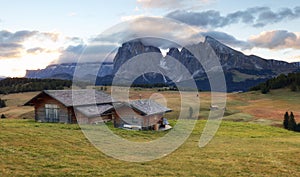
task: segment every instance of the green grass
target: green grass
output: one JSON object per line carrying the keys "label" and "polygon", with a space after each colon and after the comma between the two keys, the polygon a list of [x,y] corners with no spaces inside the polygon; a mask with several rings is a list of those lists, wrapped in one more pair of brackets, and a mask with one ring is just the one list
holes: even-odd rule
{"label": "green grass", "polygon": [[[167,156],[150,162],[134,163],[120,161],[107,156],[98,150],[85,138],[78,125],[39,123],[29,120],[7,120],[0,120],[0,176],[300,176],[300,162],[298,157],[300,146],[300,134],[275,127],[246,123],[223,121],[219,130],[214,138],[206,147],[202,148],[198,147],[199,138],[206,121],[198,121],[194,131],[185,143],[174,152]],[[113,129],[110,125],[114,132],[129,140],[138,139],[145,141],[155,139],[161,135],[161,132],[151,132],[129,131],[118,129]]]}

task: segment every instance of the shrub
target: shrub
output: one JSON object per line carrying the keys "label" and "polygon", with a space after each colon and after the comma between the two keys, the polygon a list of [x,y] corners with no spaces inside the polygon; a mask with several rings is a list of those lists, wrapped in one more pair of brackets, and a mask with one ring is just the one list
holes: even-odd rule
{"label": "shrub", "polygon": [[295,131],[297,127],[297,124],[295,120],[293,112],[292,111],[289,117],[288,125],[287,129],[293,131]]}
{"label": "shrub", "polygon": [[263,86],[261,90],[262,95],[263,94],[268,94],[266,93],[270,92],[270,89],[266,86]]}

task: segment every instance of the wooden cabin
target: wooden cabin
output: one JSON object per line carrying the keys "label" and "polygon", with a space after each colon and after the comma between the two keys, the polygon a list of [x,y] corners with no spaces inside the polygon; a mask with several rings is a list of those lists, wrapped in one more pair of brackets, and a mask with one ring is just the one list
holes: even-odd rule
{"label": "wooden cabin", "polygon": [[112,103],[112,98],[107,94],[103,92],[92,90],[45,90],[24,104],[26,106],[34,106],[35,116],[35,120],[39,122],[49,122],[72,123],[86,123],[91,124],[106,121],[112,120],[112,112],[113,108]]}
{"label": "wooden cabin", "polygon": [[35,116],[35,120],[38,122],[50,122],[69,123],[92,124],[96,124],[102,122],[111,121],[113,120],[115,127],[145,130],[158,130],[160,125],[167,124],[163,120],[163,116],[166,112],[170,112],[171,110],[152,100],[136,100],[129,102],[121,102],[113,101],[111,96],[103,92],[85,89],[83,90],[45,90],[24,104],[26,106],[34,106]]}
{"label": "wooden cabin", "polygon": [[152,100],[147,99],[145,100],[135,100],[127,103],[122,103],[116,106],[115,105],[115,110],[113,111],[114,123],[114,127],[125,128],[137,129],[144,130],[158,130],[162,125],[167,124],[163,117],[164,114],[171,111],[171,109],[161,105],[158,103]]}

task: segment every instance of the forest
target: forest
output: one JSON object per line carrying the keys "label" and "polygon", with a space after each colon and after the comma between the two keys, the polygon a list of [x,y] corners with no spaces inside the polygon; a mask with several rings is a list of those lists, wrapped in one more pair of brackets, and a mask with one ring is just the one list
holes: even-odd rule
{"label": "forest", "polygon": [[300,72],[296,72],[298,73],[290,73],[286,75],[284,74],[282,74],[278,76],[268,80],[265,82],[251,88],[250,87],[250,91],[255,91],[262,90],[260,91],[264,94],[269,93],[271,89],[289,88],[290,88],[291,91],[299,91],[300,89]]}
{"label": "forest", "polygon": [[41,79],[21,78],[7,78],[0,81],[0,94],[7,94],[11,93],[28,92],[34,91],[51,90],[58,90],[71,87],[72,83],[73,82],[69,80],[51,79]]}

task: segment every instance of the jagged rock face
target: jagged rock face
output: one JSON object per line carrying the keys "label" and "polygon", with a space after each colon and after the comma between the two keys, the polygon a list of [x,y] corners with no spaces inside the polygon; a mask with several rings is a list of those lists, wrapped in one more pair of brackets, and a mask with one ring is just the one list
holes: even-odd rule
{"label": "jagged rock face", "polygon": [[291,72],[296,69],[294,65],[286,62],[274,60],[267,60],[257,56],[253,55],[247,56],[242,53],[235,50],[229,47],[210,37],[206,37],[205,43],[209,44],[214,50],[216,54],[219,58],[222,66],[224,70],[235,69],[260,70],[272,70],[276,74],[284,72]]}
{"label": "jagged rock face", "polygon": [[[161,55],[161,52],[159,48],[151,46],[146,46],[140,41],[138,40],[134,40],[123,44],[122,45],[118,50],[113,62],[113,73],[115,74],[122,65],[129,60],[134,57],[144,53],[153,52],[160,53]],[[161,56],[162,58],[162,55]]]}
{"label": "jagged rock face", "polygon": [[[171,49],[167,54],[167,56],[177,59],[180,63],[184,65],[186,69],[190,72],[191,75],[195,75],[197,73],[203,73],[204,71],[200,63],[194,56],[187,48],[182,48],[182,50],[180,51],[177,49]],[[175,67],[174,69],[176,69]]]}
{"label": "jagged rock face", "polygon": [[[191,53],[187,48],[194,47],[198,48],[202,52],[206,52],[202,49],[208,44],[214,51],[219,60],[222,67],[225,72],[229,70],[235,69],[250,70],[254,71],[269,70],[273,71],[274,76],[280,73],[285,73],[292,72],[296,69],[298,65],[276,60],[267,60],[257,56],[252,55],[248,56],[225,45],[214,39],[210,37],[206,37],[204,43],[200,43],[193,46],[189,46],[185,47],[180,51],[175,48],[170,49],[167,55],[176,59],[182,63],[189,70],[191,74],[195,75],[199,74],[204,73],[204,69],[199,62]],[[199,60],[204,61],[203,58]]]}

